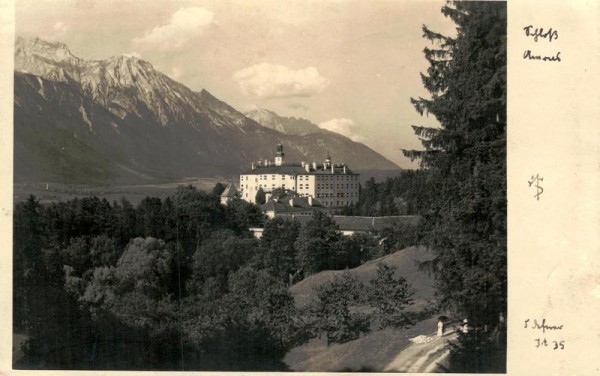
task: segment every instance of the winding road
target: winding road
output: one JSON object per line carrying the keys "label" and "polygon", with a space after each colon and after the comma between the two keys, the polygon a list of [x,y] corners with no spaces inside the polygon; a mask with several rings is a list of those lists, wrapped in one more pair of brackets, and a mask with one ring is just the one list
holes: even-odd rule
{"label": "winding road", "polygon": [[444,364],[450,352],[448,341],[452,341],[456,339],[458,335],[454,332],[450,332],[439,338],[436,334],[426,335],[427,342],[423,343],[412,343],[397,355],[395,359],[384,368],[384,372],[397,372],[418,373],[443,372],[445,367]]}

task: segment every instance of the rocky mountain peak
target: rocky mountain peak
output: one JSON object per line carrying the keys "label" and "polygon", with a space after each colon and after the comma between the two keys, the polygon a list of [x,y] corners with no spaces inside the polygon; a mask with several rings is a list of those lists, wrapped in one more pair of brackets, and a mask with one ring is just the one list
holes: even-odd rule
{"label": "rocky mountain peak", "polygon": [[70,51],[66,44],[59,42],[53,42],[44,40],[37,37],[33,38],[19,36],[16,38],[15,45],[15,54],[18,56],[35,56],[57,62],[62,62],[68,60],[75,60],[77,59]]}
{"label": "rocky mountain peak", "polygon": [[197,94],[154,69],[152,64],[134,56],[128,55],[113,56],[105,60],[86,60],[73,56],[65,44],[45,41],[38,38],[28,39],[19,37],[15,51],[15,71],[33,74],[51,81],[62,82],[73,82],[79,84],[85,96],[104,105],[109,111],[120,117],[124,117],[128,113],[133,113],[142,118],[151,116],[163,126],[173,123],[187,123],[193,117],[193,113],[200,111]]}
{"label": "rocky mountain peak", "polygon": [[265,127],[273,129],[285,134],[292,135],[304,135],[323,132],[325,131],[308,120],[302,118],[288,117],[281,116],[273,111],[259,107],[256,105],[243,114]]}
{"label": "rocky mountain peak", "polygon": [[50,42],[37,38],[29,38],[17,37],[15,45],[15,70],[26,73],[30,73],[55,81],[65,82],[71,80],[77,80],[79,72],[78,68],[80,63],[79,59],[73,55],[65,44],[58,42]]}

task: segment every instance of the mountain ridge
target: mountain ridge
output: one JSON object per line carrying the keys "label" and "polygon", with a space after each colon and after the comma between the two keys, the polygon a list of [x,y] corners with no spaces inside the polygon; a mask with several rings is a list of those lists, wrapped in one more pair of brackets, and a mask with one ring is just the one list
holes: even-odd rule
{"label": "mountain ridge", "polygon": [[155,70],[151,63],[132,56],[118,56],[103,60],[85,60],[73,55],[65,44],[58,42],[46,42],[38,38],[31,40],[17,38],[15,52],[15,180],[40,180],[78,183],[89,182],[137,182],[195,176],[202,177],[225,176],[238,173],[258,159],[272,158],[276,143],[284,143],[289,160],[321,160],[329,150],[336,160],[346,162],[354,169],[399,169],[394,164],[367,147],[331,132],[300,135],[287,134],[265,127],[203,89],[197,92]]}
{"label": "mountain ridge", "polygon": [[305,135],[313,133],[325,133],[328,131],[321,128],[317,125],[304,118],[286,117],[278,114],[271,110],[265,109],[256,106],[254,109],[244,112],[244,115],[254,120],[258,123],[268,128],[273,129],[288,135]]}

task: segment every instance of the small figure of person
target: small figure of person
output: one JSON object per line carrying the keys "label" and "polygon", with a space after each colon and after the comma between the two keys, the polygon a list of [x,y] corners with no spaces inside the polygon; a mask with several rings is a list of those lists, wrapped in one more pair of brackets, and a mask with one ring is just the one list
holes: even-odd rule
{"label": "small figure of person", "polygon": [[442,337],[444,333],[444,323],[442,319],[440,319],[438,320],[437,329],[437,336]]}
{"label": "small figure of person", "polygon": [[470,331],[469,330],[468,320],[465,318],[463,321],[462,328],[462,332],[466,334]]}

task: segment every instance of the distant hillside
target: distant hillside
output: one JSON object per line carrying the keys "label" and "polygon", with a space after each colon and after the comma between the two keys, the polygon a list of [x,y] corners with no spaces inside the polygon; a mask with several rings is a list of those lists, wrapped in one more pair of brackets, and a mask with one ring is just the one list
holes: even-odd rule
{"label": "distant hillside", "polygon": [[355,170],[382,169],[397,169],[394,164],[364,145],[331,132],[304,134],[286,134],[261,125],[204,90],[195,92],[154,69],[150,63],[131,56],[120,56],[102,60],[86,60],[72,55],[66,45],[35,39],[17,38],[15,50],[14,118],[14,174],[16,182],[36,182],[43,181],[70,184],[89,184],[140,183],[175,180],[190,177],[232,176],[249,167],[252,161],[273,157],[276,143],[284,144],[288,160],[322,161],[329,151],[335,162],[345,162]]}

